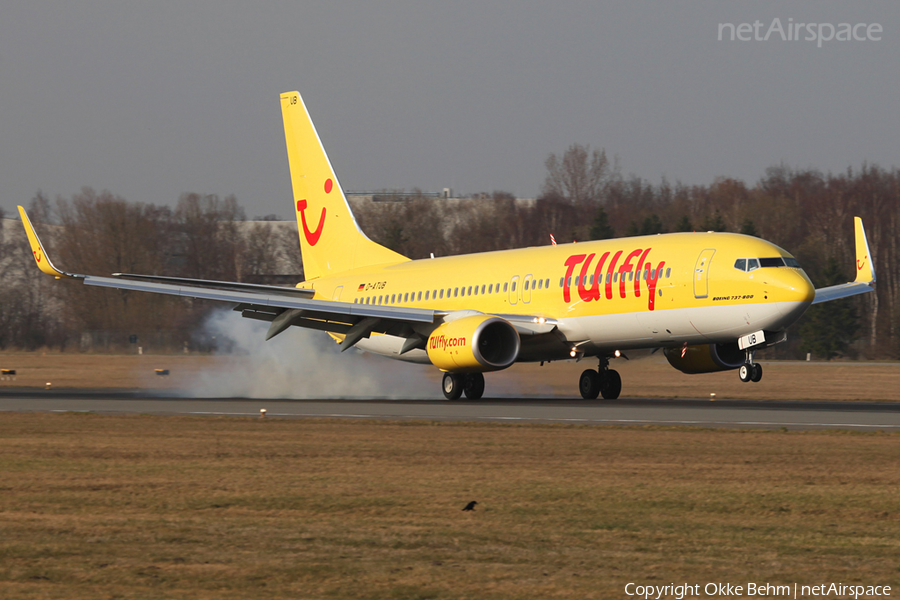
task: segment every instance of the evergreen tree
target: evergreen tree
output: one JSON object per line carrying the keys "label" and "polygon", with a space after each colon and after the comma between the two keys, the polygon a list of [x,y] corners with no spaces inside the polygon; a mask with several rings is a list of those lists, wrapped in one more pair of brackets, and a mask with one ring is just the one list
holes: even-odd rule
{"label": "evergreen tree", "polygon": [[676,225],[674,231],[677,232],[690,232],[694,231],[694,227],[687,215],[683,215]]}
{"label": "evergreen tree", "polygon": [[640,230],[640,235],[650,235],[662,233],[666,233],[666,230],[658,215],[655,213],[645,219]]}
{"label": "evergreen tree", "polygon": [[748,218],[743,221],[740,232],[742,234],[757,237],[759,235],[755,227],[754,222]]}
{"label": "evergreen tree", "polygon": [[702,229],[704,231],[724,232],[727,231],[727,227],[719,210],[717,208],[713,216],[708,215],[703,224]]}
{"label": "evergreen tree", "polygon": [[[848,298],[819,304],[811,307],[804,316],[799,330],[802,341],[800,348],[803,352],[808,352],[819,358],[831,359],[845,354],[849,346],[855,341],[859,326],[858,316],[852,300]],[[836,259],[831,257],[823,274],[824,286],[835,285],[847,281],[838,264]]]}
{"label": "evergreen tree", "polygon": [[626,236],[629,237],[640,235],[640,231],[638,226],[635,221],[631,221],[626,231]]}
{"label": "evergreen tree", "polygon": [[600,205],[597,210],[595,218],[589,232],[589,236],[591,240],[597,240],[610,239],[615,237],[615,232],[608,222],[608,216],[602,205]]}

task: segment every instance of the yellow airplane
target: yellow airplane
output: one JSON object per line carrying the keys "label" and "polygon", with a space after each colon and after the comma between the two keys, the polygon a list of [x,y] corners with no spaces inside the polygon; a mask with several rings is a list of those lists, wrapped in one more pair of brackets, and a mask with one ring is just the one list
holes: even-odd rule
{"label": "yellow airplane", "polygon": [[294,288],[120,273],[105,277],[67,273],[53,266],[22,207],[18,207],[39,269],[57,278],[80,279],[84,284],[231,302],[242,316],[270,322],[267,340],[294,325],[328,332],[345,350],[354,346],[390,358],[433,365],[444,372],[442,387],[446,399],[480,398],[484,391],[484,373],[504,369],[515,363],[591,358],[599,360],[598,368],[583,371],[578,389],[584,399],[617,399],[622,389],[621,377],[608,364],[626,349],[662,349],[672,366],[688,374],[738,369],[742,381],[760,381],[763,369],[753,361],[754,351],[786,340],[785,330],[812,304],[872,291],[876,276],[861,219],[855,217],[856,281],[816,290],[794,257],[779,247],[758,238],[728,233],[676,233],[416,260],[409,259],[370,240],[358,226],[298,91],[281,94],[283,120],[306,280]]}

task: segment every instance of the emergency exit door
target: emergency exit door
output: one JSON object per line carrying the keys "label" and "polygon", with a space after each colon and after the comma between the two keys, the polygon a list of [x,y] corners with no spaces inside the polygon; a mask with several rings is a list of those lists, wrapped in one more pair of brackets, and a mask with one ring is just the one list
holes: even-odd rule
{"label": "emergency exit door", "polygon": [[708,298],[708,279],[709,267],[716,249],[706,249],[702,251],[697,260],[693,276],[693,283],[695,298]]}

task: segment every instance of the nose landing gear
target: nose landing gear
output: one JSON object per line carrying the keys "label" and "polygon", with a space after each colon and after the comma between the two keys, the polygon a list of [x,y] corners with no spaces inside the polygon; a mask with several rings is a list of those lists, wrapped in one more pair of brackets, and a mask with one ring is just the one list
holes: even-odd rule
{"label": "nose landing gear", "polygon": [[604,399],[613,400],[618,398],[621,392],[622,383],[621,378],[617,371],[608,368],[608,360],[602,357],[597,371],[589,369],[584,371],[581,375],[579,381],[579,390],[583,398],[587,400],[592,400],[601,395]]}
{"label": "nose landing gear", "polygon": [[746,353],[746,358],[744,363],[739,369],[739,377],[742,382],[758,382],[761,380],[763,371],[761,365],[753,362],[753,352],[749,350]]}

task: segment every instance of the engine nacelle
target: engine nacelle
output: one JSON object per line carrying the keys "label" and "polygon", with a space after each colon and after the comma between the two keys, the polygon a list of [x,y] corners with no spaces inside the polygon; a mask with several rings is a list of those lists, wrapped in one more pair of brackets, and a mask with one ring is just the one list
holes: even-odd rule
{"label": "engine nacelle", "polygon": [[427,342],[427,355],[431,362],[441,370],[452,372],[483,372],[500,370],[509,367],[515,360],[519,353],[520,341],[517,331],[507,320],[494,316],[477,314],[444,323],[434,330]]}
{"label": "engine nacelle", "polygon": [[682,353],[685,349],[680,347],[666,348],[664,352],[670,364],[675,368],[687,374],[695,374],[737,369],[745,362],[744,352],[740,350],[736,342],[727,344],[709,344],[688,346],[682,357]]}

